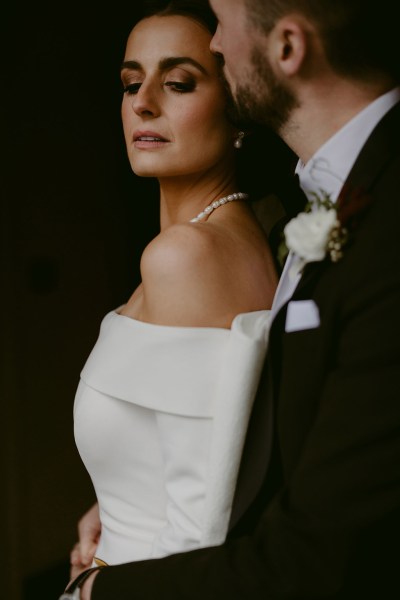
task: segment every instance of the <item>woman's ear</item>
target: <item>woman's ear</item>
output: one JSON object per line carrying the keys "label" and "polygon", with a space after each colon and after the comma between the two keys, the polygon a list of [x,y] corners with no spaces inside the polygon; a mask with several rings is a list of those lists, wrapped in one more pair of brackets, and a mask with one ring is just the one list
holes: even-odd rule
{"label": "woman's ear", "polygon": [[301,19],[296,16],[288,16],[279,20],[276,24],[270,35],[270,56],[277,70],[284,76],[291,77],[297,74],[303,65],[307,50],[308,39],[307,38],[307,32]]}

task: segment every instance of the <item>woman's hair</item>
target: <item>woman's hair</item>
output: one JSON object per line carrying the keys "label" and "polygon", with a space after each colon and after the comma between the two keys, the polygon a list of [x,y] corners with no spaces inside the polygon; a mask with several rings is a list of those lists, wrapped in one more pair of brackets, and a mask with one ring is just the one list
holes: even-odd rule
{"label": "woman's hair", "polygon": [[144,6],[143,17],[155,16],[156,15],[160,16],[179,15],[186,16],[199,22],[213,35],[217,26],[217,20],[209,5],[208,0],[144,0]]}
{"label": "woman's hair", "polygon": [[328,60],[335,71],[344,76],[358,78],[375,77],[381,73],[400,80],[400,62],[398,58],[398,19],[394,13],[396,3],[391,0],[382,0],[378,3],[372,0],[267,0],[245,0],[250,25],[267,34],[271,31],[278,19],[289,13],[300,13],[313,22],[319,33]]}

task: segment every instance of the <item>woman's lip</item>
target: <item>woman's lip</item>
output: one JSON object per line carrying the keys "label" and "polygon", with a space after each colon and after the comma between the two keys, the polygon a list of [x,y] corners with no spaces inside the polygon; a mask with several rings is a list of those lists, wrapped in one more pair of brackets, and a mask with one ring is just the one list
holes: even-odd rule
{"label": "woman's lip", "polygon": [[159,148],[163,147],[170,142],[166,141],[168,140],[153,139],[153,140],[138,138],[140,139],[135,140],[134,143],[134,147],[140,149],[146,149]]}
{"label": "woman's lip", "polygon": [[168,141],[165,137],[158,133],[153,131],[140,131],[140,130],[135,132],[133,136],[133,140],[134,142],[139,141],[146,141],[150,142],[155,141],[167,142]]}

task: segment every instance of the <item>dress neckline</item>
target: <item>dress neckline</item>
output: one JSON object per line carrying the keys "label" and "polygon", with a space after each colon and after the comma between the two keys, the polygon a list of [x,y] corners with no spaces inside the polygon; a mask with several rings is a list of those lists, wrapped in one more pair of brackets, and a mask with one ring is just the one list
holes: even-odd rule
{"label": "dress neckline", "polygon": [[255,311],[250,311],[237,314],[233,319],[230,328],[219,327],[215,326],[186,326],[168,325],[146,322],[120,313],[119,310],[125,305],[122,305],[111,311],[108,316],[113,316],[120,320],[124,319],[133,326],[144,328],[151,328],[165,331],[200,332],[215,332],[224,334],[225,333],[230,334],[238,322],[247,317],[252,316],[255,318],[258,316],[270,315],[270,309],[262,309]]}

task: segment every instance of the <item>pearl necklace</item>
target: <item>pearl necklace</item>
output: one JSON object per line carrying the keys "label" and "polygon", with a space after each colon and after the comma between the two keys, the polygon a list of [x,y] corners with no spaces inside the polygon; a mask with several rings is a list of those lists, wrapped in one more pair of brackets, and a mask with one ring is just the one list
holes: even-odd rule
{"label": "pearl necklace", "polygon": [[240,192],[237,192],[224,197],[217,200],[213,202],[209,205],[201,212],[195,217],[189,221],[193,223],[199,221],[213,212],[217,208],[222,205],[235,200],[243,200],[248,198],[248,194]]}

